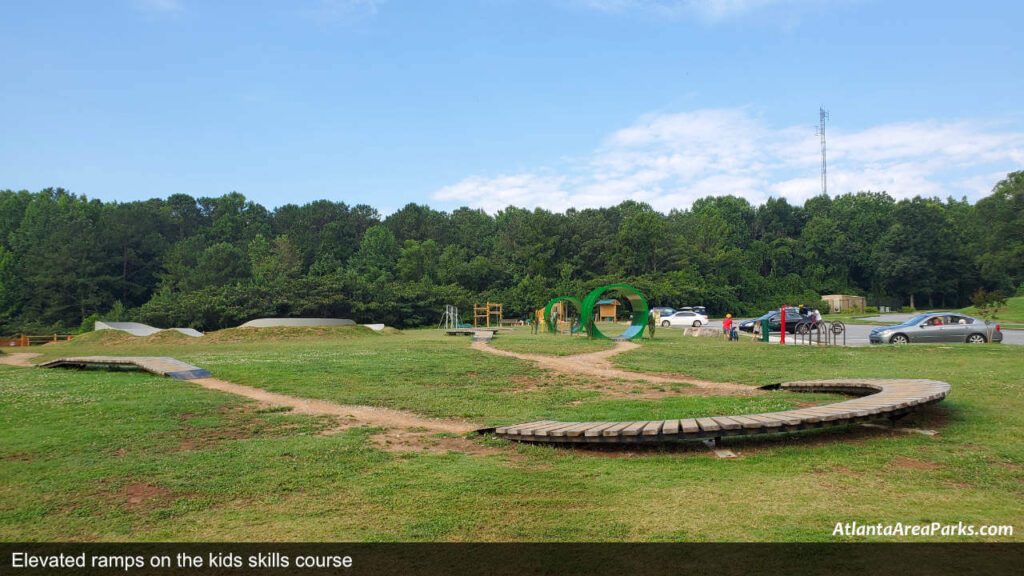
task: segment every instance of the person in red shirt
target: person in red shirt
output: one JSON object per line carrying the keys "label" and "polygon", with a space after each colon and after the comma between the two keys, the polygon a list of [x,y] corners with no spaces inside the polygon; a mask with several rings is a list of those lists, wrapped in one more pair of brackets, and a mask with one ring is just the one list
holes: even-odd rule
{"label": "person in red shirt", "polygon": [[726,341],[732,340],[732,328],[733,322],[731,313],[727,315],[723,322],[723,331]]}

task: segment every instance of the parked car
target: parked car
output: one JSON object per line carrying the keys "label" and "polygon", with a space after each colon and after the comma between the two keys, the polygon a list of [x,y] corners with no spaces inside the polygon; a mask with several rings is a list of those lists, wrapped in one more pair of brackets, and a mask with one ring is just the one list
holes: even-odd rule
{"label": "parked car", "polygon": [[[743,321],[738,326],[739,330],[747,332],[753,332],[755,324],[759,324],[766,317],[769,321],[769,331],[774,332],[781,332],[781,314],[779,310],[772,310],[755,319]],[[795,307],[786,307],[786,331],[789,333],[795,333],[798,324],[803,323],[813,323],[813,317],[809,314],[804,315],[799,313],[799,309]]]}
{"label": "parked car", "polygon": [[871,343],[891,343],[895,344],[948,342],[957,343],[971,343],[1002,342],[1003,335],[998,324],[958,313],[939,312],[919,314],[898,325],[877,327],[871,331],[869,338]]}
{"label": "parked car", "polygon": [[676,311],[690,311],[695,312],[701,315],[707,315],[706,307],[702,306],[695,306],[691,307],[687,306],[688,307],[682,307]]}
{"label": "parked car", "polygon": [[677,311],[673,308],[669,307],[655,307],[650,309],[650,312],[653,313],[657,312],[660,318],[664,318],[673,314]]}
{"label": "parked car", "polygon": [[708,318],[704,315],[691,311],[679,311],[667,317],[662,317],[661,322],[661,326],[665,327],[676,326],[686,326],[699,327],[704,324],[708,324]]}

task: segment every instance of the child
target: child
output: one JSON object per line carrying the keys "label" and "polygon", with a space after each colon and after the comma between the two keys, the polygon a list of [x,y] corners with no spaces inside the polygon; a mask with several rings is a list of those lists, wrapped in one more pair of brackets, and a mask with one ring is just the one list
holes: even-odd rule
{"label": "child", "polygon": [[727,315],[723,322],[723,332],[726,340],[730,342],[733,338],[733,322],[731,313]]}

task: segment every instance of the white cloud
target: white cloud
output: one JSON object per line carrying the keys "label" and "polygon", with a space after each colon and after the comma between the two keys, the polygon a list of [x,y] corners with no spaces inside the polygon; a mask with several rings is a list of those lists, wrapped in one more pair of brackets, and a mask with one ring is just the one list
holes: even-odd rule
{"label": "white cloud", "polygon": [[[773,195],[799,203],[820,192],[820,142],[810,127],[774,127],[743,108],[646,115],[604,139],[586,159],[558,166],[494,177],[474,175],[434,193],[435,201],[477,207],[493,212],[510,205],[556,210],[613,205],[628,199],[647,202],[660,211],[688,208],[694,200],[710,195],[737,194],[756,204]],[[886,191],[898,199],[918,195],[978,198],[987,193],[1002,174],[1024,167],[1024,132],[1001,129],[995,125],[966,121],[949,122],[931,121],[887,124],[848,132],[829,127],[828,191],[833,194],[865,190]]]}

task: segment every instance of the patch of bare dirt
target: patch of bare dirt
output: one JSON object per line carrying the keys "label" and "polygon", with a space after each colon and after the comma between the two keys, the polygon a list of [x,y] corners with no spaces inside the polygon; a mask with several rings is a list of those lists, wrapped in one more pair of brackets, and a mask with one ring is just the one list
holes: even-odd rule
{"label": "patch of bare dirt", "polygon": [[479,426],[463,421],[426,418],[404,411],[378,407],[354,405],[342,405],[323,400],[306,399],[275,393],[260,389],[211,378],[189,380],[206,388],[243,396],[269,405],[290,407],[295,414],[332,416],[357,421],[362,425],[379,426],[393,428],[421,428],[435,432],[465,433],[475,429]]}
{"label": "patch of bare dirt", "polygon": [[420,453],[443,454],[450,452],[459,452],[471,455],[481,456],[505,453],[506,451],[499,447],[485,445],[472,438],[463,436],[451,436],[432,432],[389,429],[382,433],[371,436],[371,440],[382,450],[394,453]]}
{"label": "patch of bare dirt", "polygon": [[28,463],[33,461],[33,458],[26,452],[17,452],[4,457],[0,458],[0,461],[7,462],[24,462]]}
{"label": "patch of bare dirt", "polygon": [[[609,391],[623,393],[626,397],[645,398],[654,398],[672,395],[755,395],[763,392],[755,388],[729,383],[714,382],[680,375],[671,375],[643,373],[627,371],[616,367],[607,360],[613,356],[639,347],[641,345],[630,342],[620,342],[612,349],[589,353],[566,356],[553,356],[517,353],[493,348],[483,342],[473,342],[472,347],[483,352],[535,362],[541,368],[572,376],[586,376],[599,379],[601,384],[612,385]],[[669,385],[683,383],[694,387],[668,391],[647,389],[650,396],[637,396],[633,391],[637,386],[635,381],[642,381],[652,384]]]}
{"label": "patch of bare dirt", "polygon": [[100,491],[100,495],[116,503],[132,509],[151,508],[164,504],[171,500],[171,493],[167,490],[149,483],[138,482],[124,485],[118,488]]}
{"label": "patch of bare dirt", "polygon": [[29,360],[40,355],[37,353],[4,353],[0,355],[0,364],[21,367],[32,367],[36,366]]}
{"label": "patch of bare dirt", "polygon": [[[217,412],[226,420],[221,424],[214,426],[195,426],[189,422],[198,416],[187,412],[176,416],[183,424],[182,429],[166,435],[176,439],[180,443],[170,452],[192,451],[217,446],[223,442],[233,440],[243,440],[255,437],[281,437],[291,435],[301,426],[296,423],[276,423],[260,416],[267,412],[282,412],[279,408],[259,403],[247,403],[234,406],[220,406]],[[327,429],[333,424],[335,419],[331,417],[323,417],[327,421],[319,423]]]}
{"label": "patch of bare dirt", "polygon": [[922,470],[932,470],[939,467],[937,463],[904,457],[900,457],[891,461],[890,464],[895,467],[903,469]]}

